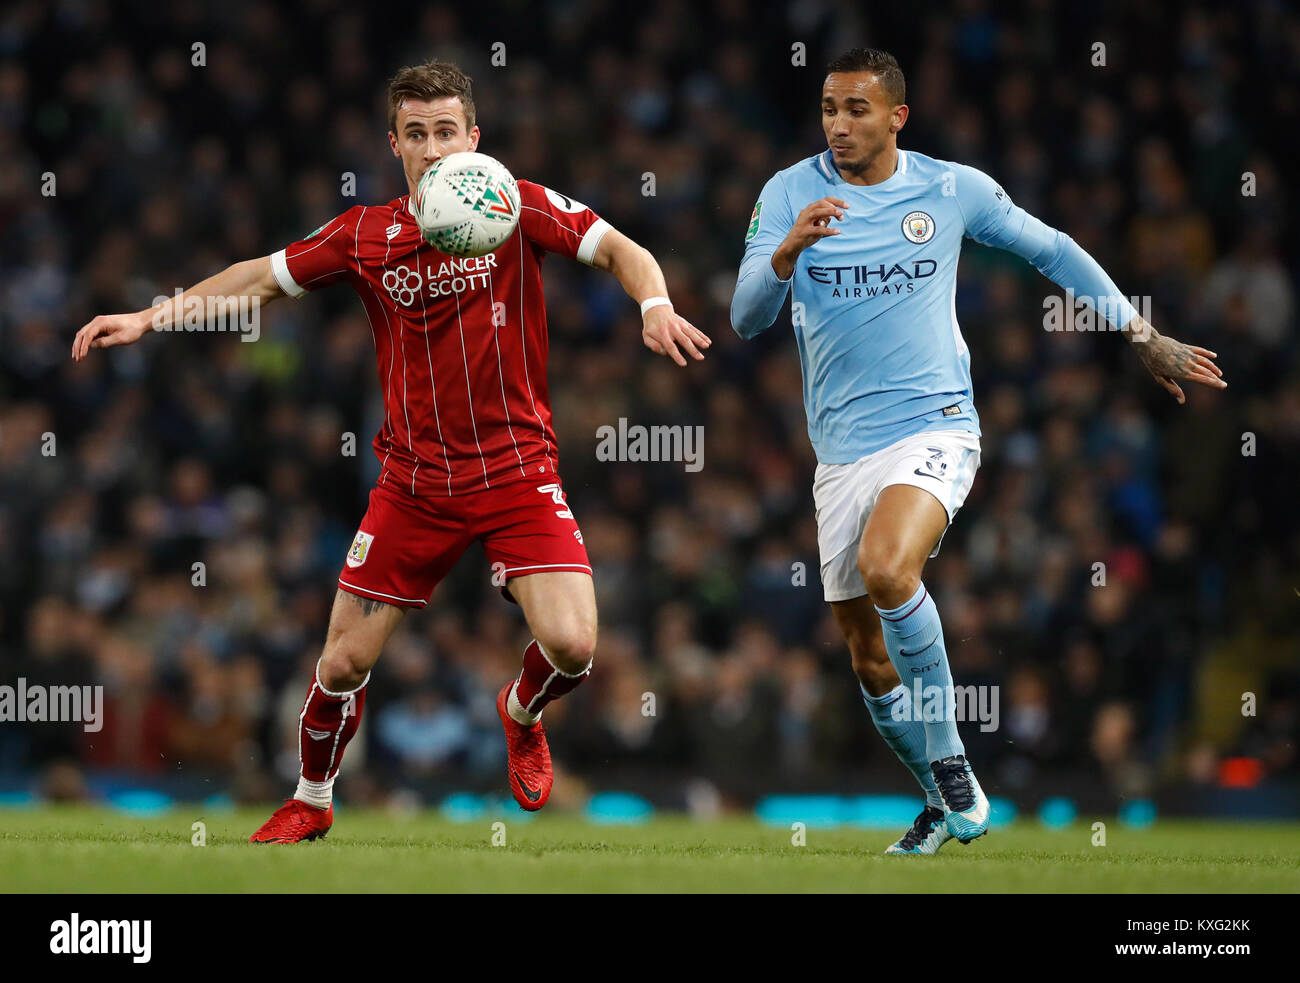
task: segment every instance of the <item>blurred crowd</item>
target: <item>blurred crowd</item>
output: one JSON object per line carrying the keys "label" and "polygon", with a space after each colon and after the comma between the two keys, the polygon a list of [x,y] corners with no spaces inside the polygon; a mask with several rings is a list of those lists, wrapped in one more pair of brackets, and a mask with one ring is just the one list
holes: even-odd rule
{"label": "blurred crowd", "polygon": [[[322,644],[338,573],[378,470],[368,445],[383,420],[370,332],[358,300],[344,286],[267,308],[256,343],[221,334],[165,334],[73,364],[71,338],[94,314],[138,310],[237,261],[273,252],[358,202],[385,202],[406,190],[386,140],[385,82],[399,66],[440,56],[473,76],[484,152],[590,206],[660,258],[677,308],[715,341],[705,361],[682,370],[641,347],[638,312],[612,278],[557,258],[546,263],[551,385],[563,478],[593,562],[602,628],[592,679],[546,712],[563,788],[644,787],[669,804],[738,803],[772,790],[907,791],[913,783],[873,731],[820,587],[800,371],[787,313],[751,344],[733,335],[727,313],[753,200],[770,174],[825,148],[817,109],[825,60],[861,42],[894,51],[905,70],[911,114],[899,146],[985,169],[1020,206],[1079,241],[1129,294],[1149,297],[1157,329],[1217,352],[1229,389],[1190,387],[1183,407],[1150,380],[1119,334],[1045,331],[1042,299],[1060,291],[1017,257],[968,244],[955,297],[984,428],[982,471],[925,579],[939,602],[956,682],[999,686],[999,728],[962,730],[985,789],[1029,801],[1053,789],[1104,801],[1244,785],[1294,788],[1300,773],[1300,535],[1294,483],[1300,452],[1300,353],[1294,328],[1300,229],[1284,171],[1300,118],[1300,13],[1270,1],[1188,9],[952,1],[925,7],[656,0],[630,8],[604,0],[359,7],[337,0],[148,4],[16,0],[0,19],[0,680],[105,685],[105,727],[0,724],[0,786],[43,783],[46,795],[77,796],[102,775],[255,799],[286,794],[297,772],[296,718]],[[503,787],[504,748],[492,698],[517,668],[528,632],[475,546],[421,612],[407,615],[373,674],[362,733],[348,752],[339,794],[355,798]],[[704,426],[704,468],[596,460],[597,428],[630,423]]]}

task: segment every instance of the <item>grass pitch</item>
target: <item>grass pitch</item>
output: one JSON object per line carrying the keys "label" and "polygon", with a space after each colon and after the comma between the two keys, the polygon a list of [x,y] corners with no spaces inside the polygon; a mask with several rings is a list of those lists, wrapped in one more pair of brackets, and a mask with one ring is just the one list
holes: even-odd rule
{"label": "grass pitch", "polygon": [[[1093,846],[1091,825],[1083,823],[1053,831],[1029,821],[1003,827],[964,847],[952,840],[937,857],[884,857],[880,852],[903,830],[807,829],[805,846],[792,845],[792,831],[742,817],[709,822],[667,816],[639,826],[602,826],[559,812],[530,817],[508,810],[467,823],[453,822],[433,811],[406,816],[338,807],[334,829],[326,840],[292,846],[253,846],[244,841],[272,810],[205,811],[197,805],[144,819],[90,806],[0,810],[0,891],[11,893],[446,892],[970,892],[1293,893],[1300,889],[1300,824],[1230,824],[1164,820],[1138,832],[1109,821],[1106,846]],[[206,846],[192,846],[193,822],[206,824]],[[493,845],[493,823],[504,822],[505,845]]]}

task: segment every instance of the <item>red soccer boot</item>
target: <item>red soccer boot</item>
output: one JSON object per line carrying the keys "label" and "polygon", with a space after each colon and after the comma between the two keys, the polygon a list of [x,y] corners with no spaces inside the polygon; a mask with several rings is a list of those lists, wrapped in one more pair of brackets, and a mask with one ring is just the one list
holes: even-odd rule
{"label": "red soccer boot", "polygon": [[296,799],[288,799],[281,808],[277,809],[264,825],[248,838],[250,843],[294,843],[314,840],[325,835],[332,827],[333,807],[323,810]]}
{"label": "red soccer boot", "polygon": [[508,772],[510,787],[515,800],[526,811],[537,811],[546,804],[552,787],[553,777],[551,758],[543,726],[540,721],[530,726],[521,725],[511,717],[507,709],[507,700],[515,681],[511,679],[501,690],[495,703],[506,735],[508,753]]}

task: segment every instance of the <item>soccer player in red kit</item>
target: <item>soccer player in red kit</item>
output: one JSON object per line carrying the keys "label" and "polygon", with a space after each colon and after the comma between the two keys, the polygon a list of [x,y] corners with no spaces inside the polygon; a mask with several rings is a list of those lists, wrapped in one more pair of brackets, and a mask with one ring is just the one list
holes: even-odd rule
{"label": "soccer player in red kit", "polygon": [[651,255],[580,203],[535,183],[518,180],[521,210],[517,231],[495,252],[472,260],[442,254],[422,239],[411,210],[411,195],[426,169],[448,154],[477,150],[479,138],[470,80],[452,63],[434,62],[402,69],[389,84],[389,144],[402,164],[409,193],[380,206],[354,206],[305,238],[270,256],[239,263],[148,311],[97,317],[79,331],[72,348],[76,360],[95,348],[126,344],[179,320],[190,298],[254,298],[260,303],[346,281],[359,294],[370,321],[387,413],[373,444],[382,470],[340,574],[325,645],[300,715],[300,779],[295,795],[249,838],[253,842],[296,842],[324,835],[332,826],[332,788],[345,748],[359,727],[370,670],[406,608],[420,608],[472,541],[481,541],[494,568],[504,576],[506,595],[520,605],[534,638],[524,651],[521,674],[503,685],[496,702],[507,740],[509,785],[521,808],[536,811],[546,803],[552,783],[551,760],[540,718],[546,704],[576,688],[590,672],[595,647],[597,615],[589,561],[559,474],[546,377],[548,341],[540,262],[551,251],[612,273],[642,309],[644,344],[684,366],[710,345],[709,338],[673,311],[661,270]]}

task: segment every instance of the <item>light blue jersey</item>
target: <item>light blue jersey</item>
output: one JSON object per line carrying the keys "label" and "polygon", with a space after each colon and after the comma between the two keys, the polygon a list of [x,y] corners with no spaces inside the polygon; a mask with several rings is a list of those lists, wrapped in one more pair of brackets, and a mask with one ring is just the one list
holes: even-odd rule
{"label": "light blue jersey", "polygon": [[[775,174],[766,184],[752,216],[731,312],[733,328],[747,339],[771,326],[792,287],[792,317],[801,361],[809,436],[820,463],[849,464],[914,434],[936,429],[981,432],[972,397],[969,353],[955,314],[956,271],[963,238],[1015,252],[1078,298],[1098,298],[1097,309],[1119,328],[1136,312],[1097,263],[1071,239],[1015,206],[1000,186],[978,169],[899,149],[895,174],[870,187],[848,184],[835,168],[829,150]],[[800,253],[790,280],[779,280],[770,260],[804,207],[829,195],[850,203],[842,220],[831,219],[840,234],[821,239]]]}

